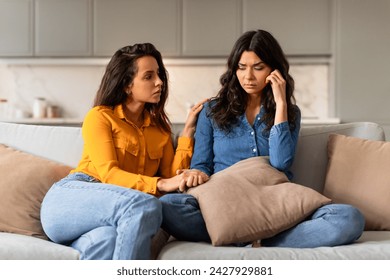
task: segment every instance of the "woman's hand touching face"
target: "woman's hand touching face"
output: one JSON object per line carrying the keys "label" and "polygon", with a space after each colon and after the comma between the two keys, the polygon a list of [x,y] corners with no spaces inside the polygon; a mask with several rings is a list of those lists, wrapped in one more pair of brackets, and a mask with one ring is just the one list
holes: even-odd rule
{"label": "woman's hand touching face", "polygon": [[266,83],[268,83],[271,85],[274,98],[276,104],[285,103],[286,101],[286,82],[279,70],[274,70],[268,75],[266,79]]}

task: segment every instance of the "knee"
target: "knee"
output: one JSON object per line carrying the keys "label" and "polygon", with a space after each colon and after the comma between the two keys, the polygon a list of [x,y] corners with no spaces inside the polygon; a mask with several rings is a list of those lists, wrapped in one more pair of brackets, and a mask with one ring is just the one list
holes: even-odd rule
{"label": "knee", "polygon": [[168,194],[166,194],[160,197],[159,199],[162,204],[163,207],[167,205],[179,203],[178,202],[180,199],[180,195],[182,194],[170,193]]}
{"label": "knee", "polygon": [[179,207],[183,205],[191,205],[195,207],[198,207],[198,203],[195,197],[191,195],[187,194],[177,193],[173,193],[171,194],[167,194],[160,197],[160,199],[163,208],[166,207]]}
{"label": "knee", "polygon": [[354,242],[358,239],[359,239],[362,234],[364,230],[365,224],[365,219],[362,213],[356,208],[350,205],[344,205],[344,209],[343,209],[345,220],[344,226],[341,234],[343,237],[340,236],[340,239],[343,240],[342,244],[349,244]]}
{"label": "knee", "polygon": [[340,217],[341,221],[339,222],[346,225],[346,228],[350,228],[352,231],[361,232],[364,230],[365,224],[365,219],[363,215],[358,208],[355,207],[351,205],[343,204],[337,204],[335,209],[337,209],[335,213],[336,215]]}
{"label": "knee", "polygon": [[198,211],[199,209],[199,205],[195,197],[191,196],[193,195],[183,194],[178,193],[176,194],[167,194],[161,197],[160,196],[160,200],[162,205],[162,212],[164,217],[168,216],[172,217],[179,213],[186,212]]}
{"label": "knee", "polygon": [[335,227],[339,229],[337,238],[341,244],[347,244],[351,243],[355,241],[360,237],[364,230],[365,224],[365,219],[363,215],[360,210],[355,207],[351,205],[343,204],[333,204],[331,210],[331,214]]}
{"label": "knee", "polygon": [[345,210],[347,218],[347,220],[350,221],[351,236],[352,234],[354,239],[353,241],[359,238],[363,232],[365,227],[365,219],[363,215],[359,209],[350,205],[345,205]]}

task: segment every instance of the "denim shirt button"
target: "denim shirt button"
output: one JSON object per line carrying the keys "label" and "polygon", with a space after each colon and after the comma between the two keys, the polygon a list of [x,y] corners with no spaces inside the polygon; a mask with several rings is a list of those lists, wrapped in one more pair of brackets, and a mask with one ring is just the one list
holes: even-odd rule
{"label": "denim shirt button", "polygon": [[252,148],[254,149],[251,151],[256,152],[256,148]]}
{"label": "denim shirt button", "polygon": [[254,135],[254,132],[253,131],[249,134]]}

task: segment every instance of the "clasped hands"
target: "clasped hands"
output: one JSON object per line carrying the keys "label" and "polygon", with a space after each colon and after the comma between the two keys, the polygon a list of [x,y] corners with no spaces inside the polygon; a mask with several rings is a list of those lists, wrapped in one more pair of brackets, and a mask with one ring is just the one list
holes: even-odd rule
{"label": "clasped hands", "polygon": [[195,169],[178,169],[175,177],[169,178],[160,178],[157,182],[157,187],[160,192],[175,192],[173,191],[184,192],[187,188],[195,187],[204,183],[209,180],[209,176],[203,172],[199,170]]}

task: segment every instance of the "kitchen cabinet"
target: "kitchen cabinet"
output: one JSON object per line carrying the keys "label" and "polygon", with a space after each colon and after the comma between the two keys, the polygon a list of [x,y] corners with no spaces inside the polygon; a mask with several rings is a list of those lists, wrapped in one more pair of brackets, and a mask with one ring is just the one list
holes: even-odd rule
{"label": "kitchen cabinet", "polygon": [[91,44],[91,0],[35,0],[35,56],[50,56],[59,57],[63,56],[67,57],[72,56],[86,56],[91,55],[92,51]]}
{"label": "kitchen cabinet", "polygon": [[226,57],[230,52],[234,43],[243,32],[255,29],[264,29],[269,31],[277,38],[287,55],[331,56],[334,52],[333,42],[335,37],[334,8],[336,0],[172,0],[0,0],[0,56],[29,57],[111,57],[116,50],[126,45],[142,42],[151,42],[160,50],[164,57]]}
{"label": "kitchen cabinet", "polygon": [[331,37],[332,33],[332,10],[333,0],[280,0],[276,1],[264,0],[243,0],[243,31],[255,29],[264,29],[271,32],[278,40],[287,55],[332,55]]}
{"label": "kitchen cabinet", "polygon": [[142,42],[152,42],[161,53],[165,56],[176,56],[180,55],[180,0],[100,0],[94,0],[94,32],[93,39],[94,43],[93,54],[96,56],[110,56],[118,49],[124,46]]}
{"label": "kitchen cabinet", "polygon": [[33,42],[32,29],[33,11],[32,9],[33,5],[32,0],[0,0],[0,55],[5,56],[31,56],[33,53]]}
{"label": "kitchen cabinet", "polygon": [[234,43],[241,33],[241,1],[235,0],[183,0],[183,37],[182,54],[185,56],[225,56],[229,54]]}

